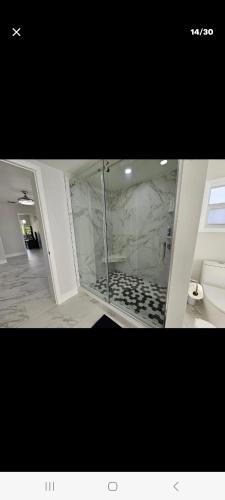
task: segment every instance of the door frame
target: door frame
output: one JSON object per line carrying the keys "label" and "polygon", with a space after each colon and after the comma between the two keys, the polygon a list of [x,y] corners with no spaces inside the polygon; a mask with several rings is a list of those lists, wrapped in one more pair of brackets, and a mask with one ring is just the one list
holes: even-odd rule
{"label": "door frame", "polygon": [[168,279],[167,294],[166,298],[165,319],[164,326],[166,329],[167,314],[168,304],[170,296],[171,283],[171,279],[173,270],[174,255],[175,239],[176,241],[177,224],[180,204],[181,186],[183,174],[183,164],[184,160],[179,159],[178,162],[178,173],[177,177],[176,194],[175,208],[174,212],[173,231],[170,261]]}
{"label": "door frame", "polygon": [[81,286],[80,282],[79,267],[78,261],[77,250],[75,231],[73,219],[73,215],[71,199],[70,190],[70,174],[66,173],[65,172],[64,177],[65,187],[67,203],[67,207],[69,220],[70,231],[71,239],[72,251],[74,266],[75,276],[77,284],[77,285],[78,290]]}
{"label": "door frame", "polygon": [[54,248],[52,240],[50,226],[47,209],[45,193],[44,188],[40,166],[37,164],[33,164],[31,161],[27,160],[1,159],[1,161],[9,165],[27,170],[33,173],[37,196],[43,230],[43,236],[45,241],[45,245],[47,250],[47,261],[49,268],[49,278],[51,282],[53,293],[54,294],[53,298],[57,304],[61,304],[62,300],[60,290],[56,265]]}

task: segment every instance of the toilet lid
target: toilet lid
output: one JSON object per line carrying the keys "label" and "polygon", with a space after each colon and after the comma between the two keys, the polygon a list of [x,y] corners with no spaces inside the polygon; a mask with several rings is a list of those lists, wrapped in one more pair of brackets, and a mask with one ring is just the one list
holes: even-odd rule
{"label": "toilet lid", "polygon": [[200,318],[196,318],[194,322],[196,328],[217,328],[214,325],[207,321]]}

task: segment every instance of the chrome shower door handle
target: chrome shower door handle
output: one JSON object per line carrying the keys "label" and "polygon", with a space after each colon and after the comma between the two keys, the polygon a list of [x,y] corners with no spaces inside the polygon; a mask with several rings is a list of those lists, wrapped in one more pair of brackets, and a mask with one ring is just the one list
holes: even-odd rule
{"label": "chrome shower door handle", "polygon": [[167,242],[165,241],[161,243],[160,252],[160,258],[161,262],[165,262],[164,261],[166,255],[166,252]]}
{"label": "chrome shower door handle", "polygon": [[167,243],[168,242],[164,241],[163,246],[163,261],[164,261],[166,254]]}

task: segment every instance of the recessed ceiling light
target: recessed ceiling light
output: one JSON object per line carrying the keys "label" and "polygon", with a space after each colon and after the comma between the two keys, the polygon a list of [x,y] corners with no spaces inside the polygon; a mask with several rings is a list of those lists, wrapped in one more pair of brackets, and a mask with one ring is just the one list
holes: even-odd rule
{"label": "recessed ceiling light", "polygon": [[163,165],[167,164],[168,160],[164,160],[160,161],[160,164]]}
{"label": "recessed ceiling light", "polygon": [[125,170],[125,174],[131,174],[132,173],[132,169],[130,168],[126,168]]}

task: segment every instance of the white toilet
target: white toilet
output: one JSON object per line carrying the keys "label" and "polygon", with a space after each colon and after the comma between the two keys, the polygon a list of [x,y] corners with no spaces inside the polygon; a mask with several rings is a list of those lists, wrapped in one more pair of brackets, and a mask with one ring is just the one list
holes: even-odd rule
{"label": "white toilet", "polygon": [[203,285],[204,297],[203,302],[207,318],[212,325],[218,328],[225,328],[225,263],[214,261],[204,260],[202,264],[201,281],[202,287]]}

